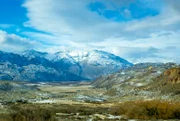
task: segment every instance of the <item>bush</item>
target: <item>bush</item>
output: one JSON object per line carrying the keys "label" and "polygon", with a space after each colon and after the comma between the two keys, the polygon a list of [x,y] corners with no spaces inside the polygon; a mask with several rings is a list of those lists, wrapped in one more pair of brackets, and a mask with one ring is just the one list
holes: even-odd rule
{"label": "bush", "polygon": [[[9,120],[4,120],[7,121],[55,121],[58,119],[66,119],[73,120],[77,113],[79,113],[80,116],[86,116],[91,115],[95,113],[102,114],[102,113],[106,113],[108,109],[103,107],[88,107],[81,105],[77,105],[55,104],[29,104],[31,103],[25,104],[21,103],[17,103],[15,104],[10,104],[9,107],[10,108],[12,113],[9,114],[8,113],[6,118],[9,118]],[[57,115],[57,113],[71,114],[68,116],[61,115]],[[0,121],[4,121],[1,119],[2,114],[0,114]]]}
{"label": "bush", "polygon": [[12,114],[13,121],[55,121],[55,117],[51,110],[40,108],[30,108],[28,109],[22,109],[16,113]]}
{"label": "bush", "polygon": [[136,101],[132,102],[126,102],[122,104],[117,104],[116,107],[111,110],[111,113],[115,115],[124,115],[127,117],[125,118],[133,119],[131,118],[140,119],[153,119],[151,118],[160,119],[180,119],[180,103],[175,102],[171,102],[153,101]]}
{"label": "bush", "polygon": [[11,117],[7,114],[1,114],[0,117],[0,121],[13,121],[12,117]]}

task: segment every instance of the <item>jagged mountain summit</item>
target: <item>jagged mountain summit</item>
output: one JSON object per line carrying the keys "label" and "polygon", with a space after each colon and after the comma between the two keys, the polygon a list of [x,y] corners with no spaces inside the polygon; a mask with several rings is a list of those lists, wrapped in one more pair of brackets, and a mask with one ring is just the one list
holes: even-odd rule
{"label": "jagged mountain summit", "polygon": [[87,80],[91,80],[103,75],[105,75],[113,73],[125,68],[132,66],[133,64],[129,62],[124,59],[110,53],[103,51],[98,50],[86,51],[74,51],[64,50],[54,53],[40,52],[33,50],[29,50],[19,53],[11,53],[0,51],[0,80],[4,80],[33,81],[70,81]]}

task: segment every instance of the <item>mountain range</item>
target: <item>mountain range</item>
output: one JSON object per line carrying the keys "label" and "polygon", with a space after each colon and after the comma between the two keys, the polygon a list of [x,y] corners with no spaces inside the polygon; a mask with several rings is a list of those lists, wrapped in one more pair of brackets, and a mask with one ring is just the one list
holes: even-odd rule
{"label": "mountain range", "polygon": [[96,79],[97,77],[113,73],[125,68],[132,66],[133,64],[122,58],[113,54],[103,51],[98,50],[86,51],[78,51],[62,50],[58,52],[54,53],[41,52],[33,50],[27,50],[22,52],[16,53],[12,53],[8,52],[0,51],[0,80],[4,80],[27,81],[72,81],[89,80]]}

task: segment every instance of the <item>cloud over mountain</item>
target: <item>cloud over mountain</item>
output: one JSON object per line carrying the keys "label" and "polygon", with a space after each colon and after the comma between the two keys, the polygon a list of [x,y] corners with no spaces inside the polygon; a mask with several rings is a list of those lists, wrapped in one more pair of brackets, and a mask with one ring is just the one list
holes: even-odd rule
{"label": "cloud over mountain", "polygon": [[38,45],[40,46],[41,44],[35,41],[32,41],[26,38],[24,38],[14,34],[8,34],[7,32],[3,31],[0,30],[0,46],[1,50],[9,51],[13,52],[11,51],[20,51],[24,50],[28,48],[28,49],[32,49],[38,46]]}
{"label": "cloud over mountain", "polygon": [[[169,61],[179,62],[179,49],[180,43],[179,39],[180,35],[180,9],[178,0],[107,0],[78,0],[74,1],[58,0],[26,0],[22,3],[21,7],[27,11],[23,14],[27,17],[22,25],[18,25],[15,32],[19,37],[23,36],[27,38],[20,41],[18,45],[22,45],[21,43],[27,41],[23,45],[26,45],[21,49],[33,48],[32,39],[41,44],[35,44],[35,48],[42,50],[50,50],[56,52],[63,46],[67,46],[75,48],[98,49],[108,51],[131,60],[131,61],[138,62],[142,57],[146,61],[153,60],[162,62]],[[12,25],[8,23],[0,25],[3,31],[10,29],[6,29],[7,25]],[[12,41],[9,45],[13,44],[14,41]],[[2,46],[6,46],[4,42]]]}

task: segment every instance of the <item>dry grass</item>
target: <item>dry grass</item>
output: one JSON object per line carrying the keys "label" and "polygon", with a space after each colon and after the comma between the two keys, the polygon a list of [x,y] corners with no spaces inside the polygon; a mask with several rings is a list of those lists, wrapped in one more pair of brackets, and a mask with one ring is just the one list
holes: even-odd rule
{"label": "dry grass", "polygon": [[13,113],[7,114],[1,114],[0,117],[0,121],[56,121],[55,119],[54,110],[52,110],[46,107],[42,107],[37,105],[35,106],[36,105],[22,104],[18,104],[10,106],[11,109]]}
{"label": "dry grass", "polygon": [[159,101],[153,100],[155,101],[142,101],[126,102],[121,104],[117,104],[113,109],[112,107],[111,113],[115,115],[124,115],[129,119],[154,119],[180,119],[180,103],[178,102],[171,102]]}
{"label": "dry grass", "polygon": [[[93,114],[96,113],[100,114],[108,112],[106,107],[92,107],[81,105],[75,105],[57,104],[14,104],[10,106],[10,109],[15,113],[5,114],[0,114],[0,121],[55,121],[59,119],[64,120],[62,119],[66,119],[73,120],[77,113],[79,113],[80,116],[88,116]],[[55,115],[59,113],[60,114],[70,114],[69,116],[67,115]]]}
{"label": "dry grass", "polygon": [[[106,114],[119,115],[123,115],[128,119],[141,119],[145,120],[154,119],[180,119],[180,103],[178,102],[173,102],[159,101],[153,100],[151,101],[137,101],[120,103],[111,105],[112,106],[101,106],[101,104],[93,104],[97,106],[90,106],[78,104],[71,105],[63,104],[13,104],[9,106],[13,113],[7,114],[0,114],[0,121],[56,121],[57,117],[59,119],[67,119],[71,120],[75,118],[77,113],[81,116],[87,116],[95,114]],[[67,115],[62,116],[60,115],[56,115],[57,113],[60,114],[70,114],[69,116]]]}
{"label": "dry grass", "polygon": [[69,86],[58,86],[44,85],[46,86],[42,86],[39,88],[43,91],[47,91],[53,93],[74,93],[78,91],[90,90],[92,87],[93,86],[85,86],[87,85],[79,86],[71,86],[73,87]]}

